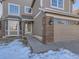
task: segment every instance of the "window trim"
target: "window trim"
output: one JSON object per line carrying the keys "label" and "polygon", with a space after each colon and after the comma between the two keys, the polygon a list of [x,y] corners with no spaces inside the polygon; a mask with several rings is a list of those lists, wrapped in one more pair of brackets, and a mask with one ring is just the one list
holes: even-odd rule
{"label": "window trim", "polygon": [[[20,16],[20,5],[13,3],[8,3],[8,15],[15,15]],[[10,5],[18,6],[18,14],[16,13],[11,13],[10,10]]]}
{"label": "window trim", "polygon": [[[24,13],[31,14],[32,14],[32,8],[28,6],[24,6]],[[27,12],[26,13],[26,8],[31,8],[31,13]]]}
{"label": "window trim", "polygon": [[63,1],[63,8],[58,7],[58,1],[60,0],[57,0],[57,7],[52,5],[52,0],[50,0],[50,7],[59,9],[64,10],[64,0]]}

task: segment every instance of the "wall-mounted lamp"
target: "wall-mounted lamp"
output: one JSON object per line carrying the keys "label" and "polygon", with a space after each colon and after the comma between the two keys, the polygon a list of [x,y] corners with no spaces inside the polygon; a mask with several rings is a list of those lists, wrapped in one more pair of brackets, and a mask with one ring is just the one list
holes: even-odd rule
{"label": "wall-mounted lamp", "polygon": [[54,20],[52,19],[49,20],[49,25],[53,25],[54,24]]}

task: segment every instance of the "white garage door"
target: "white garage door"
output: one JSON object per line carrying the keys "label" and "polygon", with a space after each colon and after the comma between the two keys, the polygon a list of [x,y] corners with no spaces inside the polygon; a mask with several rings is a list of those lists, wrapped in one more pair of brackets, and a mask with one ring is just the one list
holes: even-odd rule
{"label": "white garage door", "polygon": [[54,37],[55,41],[61,41],[74,40],[79,39],[79,22],[75,21],[64,20],[58,19],[54,19]]}

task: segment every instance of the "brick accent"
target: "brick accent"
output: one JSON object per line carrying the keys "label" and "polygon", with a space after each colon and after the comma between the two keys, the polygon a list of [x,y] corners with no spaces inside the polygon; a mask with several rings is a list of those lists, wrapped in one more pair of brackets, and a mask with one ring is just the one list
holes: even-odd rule
{"label": "brick accent", "polygon": [[3,20],[2,21],[2,31],[1,29],[2,33],[2,36],[5,36],[5,22],[7,21]]}
{"label": "brick accent", "polygon": [[49,22],[51,18],[52,17],[46,16],[43,18],[43,43],[47,43],[55,41],[54,40],[54,24],[50,25]]}

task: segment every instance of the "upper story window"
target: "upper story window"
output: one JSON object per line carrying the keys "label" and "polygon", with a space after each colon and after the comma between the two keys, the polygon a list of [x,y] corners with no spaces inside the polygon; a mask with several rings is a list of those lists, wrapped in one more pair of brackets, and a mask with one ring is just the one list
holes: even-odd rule
{"label": "upper story window", "polygon": [[64,9],[64,0],[51,0],[51,7],[60,9]]}
{"label": "upper story window", "polygon": [[27,6],[25,6],[24,9],[24,13],[32,13],[32,8]]}
{"label": "upper story window", "polygon": [[8,14],[11,15],[15,15],[19,16],[20,14],[20,5],[15,4],[13,3],[9,3],[8,6]]}

